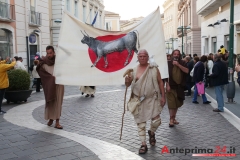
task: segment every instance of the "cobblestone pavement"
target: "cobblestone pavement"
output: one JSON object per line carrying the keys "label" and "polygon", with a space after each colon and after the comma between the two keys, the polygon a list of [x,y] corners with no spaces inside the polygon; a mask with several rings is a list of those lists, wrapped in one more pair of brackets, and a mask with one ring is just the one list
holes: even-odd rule
{"label": "cobblestone pavement", "polygon": [[[184,105],[179,111],[177,120],[181,123],[173,128],[168,128],[169,116],[166,105],[161,113],[162,124],[159,128],[156,133],[157,142],[155,147],[151,147],[148,143],[149,150],[146,155],[141,155],[144,159],[151,160],[161,159],[165,160],[186,159],[237,159],[240,152],[240,132],[225,119],[220,114],[212,112],[212,106],[200,104],[196,105],[191,103],[191,99],[187,98]],[[121,123],[121,118],[123,110],[123,106],[124,86],[105,86],[96,88],[98,92],[95,98],[86,98],[80,95],[64,100],[61,121],[65,131],[94,138],[120,146],[127,149],[132,152],[137,154],[140,144],[137,134],[137,128],[130,113],[125,114],[122,142],[119,138]],[[21,159],[85,159],[94,160],[99,158],[92,151],[80,144],[72,140],[56,135],[34,130],[28,129],[14,125],[8,122],[0,116],[0,159],[12,159],[10,158]],[[204,149],[212,149],[215,151],[215,146],[227,146],[227,150],[235,146],[237,157],[192,157],[192,154],[177,153],[173,154],[161,154],[161,150],[165,145],[169,148]],[[47,124],[43,118],[44,106],[41,106],[33,111],[33,117],[42,124]],[[80,94],[79,90],[75,87],[66,87],[65,95],[73,95]],[[29,102],[31,102],[43,99],[43,93],[35,93],[29,98]],[[4,104],[4,110],[10,109],[16,106],[15,104],[8,105]],[[103,92],[101,91],[116,90],[115,92]],[[148,126],[149,129],[149,121]]]}

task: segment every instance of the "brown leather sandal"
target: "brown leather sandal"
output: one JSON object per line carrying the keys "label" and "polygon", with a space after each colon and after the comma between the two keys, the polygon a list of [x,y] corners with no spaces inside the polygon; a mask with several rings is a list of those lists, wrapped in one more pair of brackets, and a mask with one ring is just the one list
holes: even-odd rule
{"label": "brown leather sandal", "polygon": [[150,130],[148,130],[149,140],[149,142],[151,146],[155,146],[156,142],[155,135],[156,134],[152,135]]}
{"label": "brown leather sandal", "polygon": [[173,119],[170,119],[169,127],[174,127],[174,123]]}
{"label": "brown leather sandal", "polygon": [[51,126],[53,124],[53,120],[49,120],[47,124],[49,126]]}
{"label": "brown leather sandal", "polygon": [[175,119],[173,123],[175,124],[179,124],[180,123],[176,120]]}
{"label": "brown leather sandal", "polygon": [[147,145],[141,145],[140,149],[139,150],[139,154],[145,154],[148,150]]}
{"label": "brown leather sandal", "polygon": [[56,124],[54,128],[59,129],[63,129],[63,128],[59,123],[57,126]]}

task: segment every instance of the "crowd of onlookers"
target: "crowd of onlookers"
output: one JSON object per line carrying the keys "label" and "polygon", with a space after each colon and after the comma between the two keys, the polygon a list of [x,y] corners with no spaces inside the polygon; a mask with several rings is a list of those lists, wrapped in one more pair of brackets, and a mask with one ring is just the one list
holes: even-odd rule
{"label": "crowd of onlookers", "polygon": [[[212,102],[208,101],[206,96],[205,95],[205,88],[210,87],[214,87],[215,89],[216,99],[218,103],[218,108],[213,111],[219,112],[223,112],[224,111],[223,106],[223,97],[222,93],[224,88],[224,85],[228,84],[229,78],[229,68],[228,70],[229,64],[229,52],[223,47],[225,46],[221,46],[217,53],[213,54],[214,53],[211,53],[207,55],[201,55],[193,54],[193,58],[190,53],[186,55],[181,58],[186,62],[189,72],[186,79],[185,94],[186,97],[191,97],[191,90],[194,86],[194,92],[193,96],[192,103],[198,104],[199,102],[197,100],[198,96],[202,96],[203,104],[208,104]],[[239,57],[237,61],[237,57],[234,53],[233,58],[233,72],[236,72],[238,77],[237,81],[240,86],[240,66],[239,61],[240,61]],[[167,59],[171,61],[171,55],[167,53]]]}
{"label": "crowd of onlookers", "polygon": [[[30,67],[29,68],[30,71],[33,79],[33,83],[32,88],[36,87],[36,92],[40,92],[41,84],[41,80],[36,70],[36,66],[38,65],[40,58],[40,57],[38,54],[36,57],[35,55],[35,60],[33,61],[33,65]],[[27,72],[27,69],[23,63],[23,58],[21,57],[16,56],[15,55],[14,60],[16,60],[16,64],[14,65],[13,69],[19,69],[23,70]],[[5,63],[10,64],[13,59],[12,59],[8,57],[7,56],[6,60],[4,60],[1,58],[0,57],[0,62],[3,63]]]}

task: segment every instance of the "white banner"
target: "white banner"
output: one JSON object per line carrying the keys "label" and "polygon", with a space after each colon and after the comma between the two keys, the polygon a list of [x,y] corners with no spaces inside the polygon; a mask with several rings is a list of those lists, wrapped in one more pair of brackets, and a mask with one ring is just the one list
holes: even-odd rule
{"label": "white banner", "polygon": [[162,78],[168,78],[168,69],[165,48],[165,42],[160,13],[159,8],[157,10],[145,18],[129,30],[115,32],[97,29],[78,20],[74,17],[65,12],[63,15],[63,21],[62,21],[55,64],[54,73],[57,84],[69,85],[86,86],[109,85],[119,85],[124,84],[123,74],[127,69],[136,67],[138,65],[137,58],[137,52],[141,49],[146,49],[150,56],[154,56],[154,60],[158,64]]}

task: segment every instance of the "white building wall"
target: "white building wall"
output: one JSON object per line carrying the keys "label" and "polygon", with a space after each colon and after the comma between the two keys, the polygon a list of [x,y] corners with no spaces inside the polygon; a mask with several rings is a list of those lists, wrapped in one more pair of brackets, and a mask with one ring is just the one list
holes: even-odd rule
{"label": "white building wall", "polygon": [[[165,43],[166,48],[168,48],[168,44],[166,43],[171,43],[171,47],[173,44],[174,49],[177,49],[178,47],[178,42],[177,38],[178,38],[177,34],[178,22],[177,13],[178,15],[178,0],[166,0],[163,5],[164,11],[164,16],[163,25],[164,33],[166,44]],[[171,53],[172,51],[172,46],[170,50],[166,49],[166,53]],[[171,38],[172,38],[176,39],[172,42],[173,41],[169,39]]]}
{"label": "white building wall", "polygon": [[[202,17],[201,30],[201,41],[202,43],[201,44],[202,54],[208,54],[213,52],[213,45],[212,38],[215,37],[217,38],[217,49],[219,49],[221,45],[223,45],[227,48],[226,43],[225,36],[228,35],[229,35],[229,29],[230,11],[229,4],[227,4],[222,8],[228,8],[222,12],[218,12],[218,10],[214,12],[203,18]],[[234,53],[238,54],[239,52],[240,54],[240,44],[238,43],[240,36],[239,37],[240,32],[237,32],[235,26],[234,31]],[[240,3],[236,3],[234,10],[234,21],[236,21],[240,20]],[[216,25],[213,27],[206,27],[210,24],[212,24],[218,21],[221,21],[222,19],[226,19],[229,21],[227,22],[220,22],[220,25]],[[207,38],[208,40],[208,48],[206,49],[206,48]],[[204,52],[203,48],[205,48],[206,50]],[[238,50],[236,49],[239,48]]]}
{"label": "white building wall", "polygon": [[[95,16],[94,11],[99,11],[98,14],[97,20],[94,26],[95,27],[99,28],[104,29],[104,19],[105,15],[104,10],[103,1],[95,0],[78,0],[78,15],[76,16],[75,17],[81,21],[85,22],[84,21],[83,16],[83,6],[86,6],[85,11],[86,11],[85,15],[86,23],[91,24]],[[55,47],[57,46],[58,42],[59,32],[61,24],[62,23],[56,23],[53,21],[57,19],[62,20],[62,14],[63,12],[66,8],[66,0],[51,0],[51,2],[50,2],[52,6],[51,13],[52,18],[50,23],[51,39],[51,44]],[[74,11],[75,5],[74,0],[70,0],[70,11],[67,11],[74,16]],[[90,7],[92,9],[91,16],[90,13]],[[102,12],[100,15],[100,11]],[[100,20],[101,18],[101,22],[100,24]],[[101,27],[100,25],[101,23]]]}
{"label": "white building wall", "polygon": [[23,61],[24,65],[27,65],[27,55],[31,52],[27,53],[27,48],[26,37],[28,37],[34,30],[38,30],[39,32],[35,34],[38,35],[38,49],[41,55],[45,55],[46,54],[45,49],[47,45],[50,45],[50,40],[49,19],[49,7],[48,2],[50,1],[46,0],[36,1],[35,11],[41,13],[41,18],[42,24],[39,26],[33,26],[29,25],[30,2],[29,1],[19,0],[15,0],[15,5],[16,25],[16,54],[14,54],[20,57],[23,57]]}

